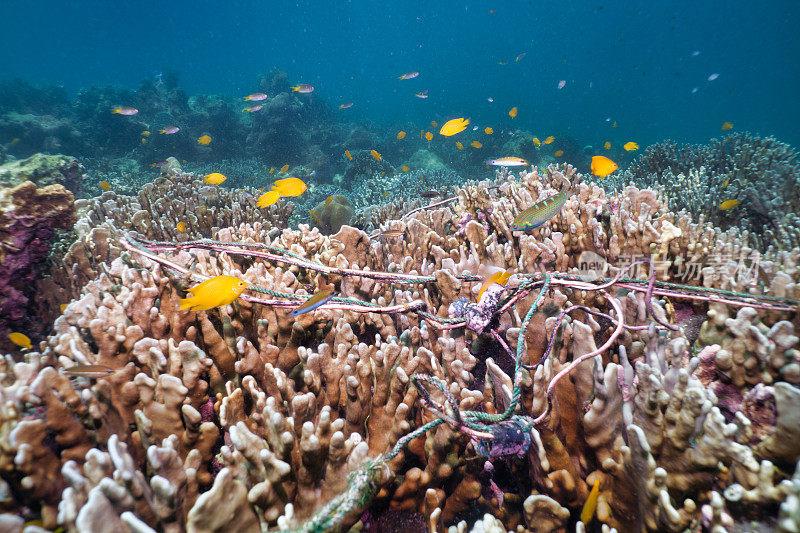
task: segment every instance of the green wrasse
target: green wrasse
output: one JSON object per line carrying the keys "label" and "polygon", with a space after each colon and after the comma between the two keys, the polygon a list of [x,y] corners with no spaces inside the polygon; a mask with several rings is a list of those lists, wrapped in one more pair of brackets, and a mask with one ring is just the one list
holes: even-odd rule
{"label": "green wrasse", "polygon": [[568,195],[568,190],[565,189],[557,194],[537,203],[521,212],[514,222],[511,228],[512,231],[529,231],[542,225],[548,220],[557,214],[566,202]]}

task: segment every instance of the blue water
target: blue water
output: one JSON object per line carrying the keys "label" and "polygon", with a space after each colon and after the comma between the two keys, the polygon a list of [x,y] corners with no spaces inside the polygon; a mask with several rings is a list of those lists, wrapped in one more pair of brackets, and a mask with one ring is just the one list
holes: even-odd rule
{"label": "blue water", "polygon": [[[667,138],[698,143],[719,135],[722,122],[731,121],[736,130],[774,136],[800,147],[800,35],[800,3],[793,1],[758,3],[740,0],[721,2],[678,1],[655,3],[613,1],[569,2],[548,0],[457,2],[300,1],[295,3],[252,1],[157,1],[119,2],[3,0],[0,4],[0,66],[0,79],[21,78],[38,84],[59,83],[72,93],[86,86],[112,84],[134,88],[159,71],[180,71],[180,85],[191,94],[208,93],[240,97],[256,90],[259,77],[275,67],[287,72],[291,81],[316,85],[315,94],[333,105],[353,101],[348,117],[388,126],[410,120],[420,124],[457,116],[469,116],[475,124],[504,128],[512,125],[506,111],[517,105],[520,114],[512,124],[539,136],[570,135],[583,144],[633,140],[644,146]],[[414,80],[398,81],[398,75],[415,69],[422,73]],[[429,100],[414,99],[413,93],[427,88]],[[566,86],[558,91],[556,83],[564,78]],[[706,81],[711,73],[719,73],[719,79]]]}

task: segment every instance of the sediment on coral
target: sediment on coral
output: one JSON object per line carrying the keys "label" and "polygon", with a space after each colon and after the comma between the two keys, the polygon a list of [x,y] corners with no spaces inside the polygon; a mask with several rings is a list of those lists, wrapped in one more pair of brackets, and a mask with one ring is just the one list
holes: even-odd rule
{"label": "sediment on coral", "polygon": [[[492,182],[471,182],[455,188],[454,200],[381,223],[403,235],[386,239],[346,225],[330,236],[304,224],[295,229],[252,222],[245,194],[226,199],[177,169],[133,199],[110,195],[81,206],[83,235],[105,230],[105,247],[94,259],[74,259],[75,295],[39,350],[0,360],[0,477],[11,487],[12,507],[23,519],[40,518],[45,527],[82,530],[225,531],[235,522],[241,531],[369,527],[391,521],[464,531],[471,526],[519,531],[596,527],[576,522],[595,482],[599,489],[593,520],[618,531],[684,531],[701,523],[730,530],[750,519],[754,504],[776,509],[785,531],[797,526],[795,472],[800,450],[776,436],[797,431],[796,413],[787,407],[797,398],[798,339],[795,333],[800,253],[759,252],[743,244],[739,235],[670,211],[655,191],[630,187],[610,196],[566,165],[517,173],[499,172]],[[179,310],[187,287],[222,273],[247,281],[248,291],[230,305],[206,311]],[[563,189],[565,180],[573,185],[562,211],[528,234],[510,231],[516,214]],[[197,217],[188,236],[171,229],[183,212],[164,195],[185,187],[190,199],[217,216]],[[319,290],[333,290],[337,297],[312,312],[292,317],[289,310]],[[103,365],[114,372],[99,378],[70,377],[63,370],[77,364]],[[488,264],[514,272],[506,285],[488,286],[478,298]],[[608,263],[601,279],[590,277],[579,257],[591,251]],[[246,205],[223,212],[222,205],[234,198]]]}

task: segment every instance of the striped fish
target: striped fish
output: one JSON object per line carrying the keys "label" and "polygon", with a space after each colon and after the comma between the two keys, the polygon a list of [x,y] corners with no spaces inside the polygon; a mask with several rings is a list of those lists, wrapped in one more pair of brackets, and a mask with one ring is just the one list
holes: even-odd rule
{"label": "striped fish", "polygon": [[547,221],[558,213],[566,202],[568,195],[568,190],[566,189],[557,194],[537,203],[521,212],[515,220],[511,229],[513,231],[529,231],[542,225]]}
{"label": "striped fish", "polygon": [[313,296],[304,301],[301,305],[294,309],[290,314],[290,316],[295,317],[313,310],[323,305],[333,298],[334,294],[333,291],[328,290],[324,290],[317,293]]}

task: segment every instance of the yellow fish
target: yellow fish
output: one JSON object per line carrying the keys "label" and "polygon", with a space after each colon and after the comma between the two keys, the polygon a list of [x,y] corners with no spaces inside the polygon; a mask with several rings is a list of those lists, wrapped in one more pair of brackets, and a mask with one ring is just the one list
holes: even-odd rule
{"label": "yellow fish", "polygon": [[736,199],[732,199],[724,201],[720,204],[719,209],[722,210],[728,210],[732,209],[736,207],[740,204],[740,201]]}
{"label": "yellow fish", "polygon": [[438,123],[435,121],[431,121],[431,125],[432,129],[436,129],[438,127]]}
{"label": "yellow fish", "polygon": [[60,311],[63,313],[66,309],[68,306],[68,304],[61,304],[60,307]]}
{"label": "yellow fish", "polygon": [[186,231],[186,224],[184,221],[180,221],[176,226],[176,229],[180,232],[182,233]]}
{"label": "yellow fish", "polygon": [[722,132],[723,131],[727,131],[732,129],[733,128],[733,124],[730,122],[724,122],[721,127]]}
{"label": "yellow fish", "polygon": [[544,140],[544,144],[551,144],[553,141],[554,143],[555,137],[553,136],[549,136]]}
{"label": "yellow fish", "polygon": [[604,149],[609,150],[611,147],[611,143],[607,141],[604,144]]}
{"label": "yellow fish", "polygon": [[596,176],[603,177],[607,176],[616,171],[618,168],[617,164],[607,157],[598,155],[592,157],[591,166],[591,173]]}
{"label": "yellow fish", "polygon": [[447,136],[451,136],[461,132],[465,130],[470,123],[469,119],[461,118],[456,118],[446,122],[442,127],[439,132],[440,135]]}
{"label": "yellow fish", "polygon": [[405,172],[409,172],[409,167],[405,165],[404,164],[401,168],[402,171]]}
{"label": "yellow fish", "polygon": [[151,135],[151,132],[146,130],[144,131],[142,131],[141,134],[142,136],[146,137]]}
{"label": "yellow fish", "polygon": [[513,119],[517,116],[518,112],[518,111],[517,107],[512,107],[510,111],[509,109],[508,115]]}
{"label": "yellow fish", "polygon": [[379,162],[382,161],[382,157],[380,153],[373,149],[370,152],[372,158]]}
{"label": "yellow fish", "polygon": [[275,168],[273,167],[271,167],[269,172],[271,175],[274,174]]}
{"label": "yellow fish", "polygon": [[31,349],[32,345],[31,341],[29,337],[21,333],[17,332],[9,333],[8,337],[11,342],[20,347],[26,349]]}
{"label": "yellow fish", "polygon": [[109,182],[105,181],[102,181],[98,183],[98,186],[102,189],[106,191],[111,190],[112,187],[111,186]]}
{"label": "yellow fish", "polygon": [[486,289],[488,289],[492,284],[496,284],[504,286],[512,274],[510,271],[504,270],[499,270],[490,276],[486,278],[481,287],[479,291],[478,298],[479,302],[481,298]]}
{"label": "yellow fish", "polygon": [[730,180],[726,179],[723,184],[723,187],[727,187],[729,185],[729,181]]}
{"label": "yellow fish", "polygon": [[589,522],[593,517],[597,503],[599,491],[599,484],[600,480],[598,475],[595,480],[589,495],[584,505],[579,519],[587,526]]}
{"label": "yellow fish", "polygon": [[261,195],[257,200],[257,207],[267,207],[276,203],[280,197],[280,192],[276,190],[272,190]]}
{"label": "yellow fish", "polygon": [[540,147],[541,145],[541,141],[536,137],[535,136],[532,140],[532,141],[536,147]]}
{"label": "yellow fish", "polygon": [[459,150],[463,150],[464,148],[463,144],[459,141],[456,142],[456,146]]}
{"label": "yellow fish", "polygon": [[285,173],[289,170],[290,166],[289,164],[286,164],[280,168],[279,172],[284,173]]}
{"label": "yellow fish", "polygon": [[10,144],[13,145],[14,145],[18,144],[21,140],[20,138],[16,137],[14,138],[13,138]]}
{"label": "yellow fish", "polygon": [[212,173],[205,176],[205,182],[211,184],[217,185],[222,183],[228,178],[220,173]]}
{"label": "yellow fish", "polygon": [[425,134],[425,138],[427,141],[431,141],[433,138],[433,134],[430,132],[426,132]]}
{"label": "yellow fish", "polygon": [[489,135],[493,134],[493,128],[489,127],[486,127],[484,130],[485,134]]}
{"label": "yellow fish", "polygon": [[557,150],[554,155],[557,157],[559,157],[563,156],[564,153],[563,150]]}
{"label": "yellow fish", "polygon": [[482,148],[483,144],[476,140],[470,143],[470,147],[471,146],[475,148]]}
{"label": "yellow fish", "polygon": [[211,143],[212,139],[209,135],[205,134],[203,135],[197,139],[198,144],[205,146],[209,145]]}
{"label": "yellow fish", "polygon": [[349,151],[350,150],[345,150],[345,152],[344,153],[348,160],[352,161],[353,159],[353,157]]}
{"label": "yellow fish", "polygon": [[324,227],[325,225],[321,220],[314,212],[313,210],[308,210],[308,212],[312,217],[315,221],[316,223],[320,225],[320,227]]}
{"label": "yellow fish", "polygon": [[404,131],[399,131],[397,134],[397,138],[398,140],[402,140],[406,136],[406,132]]}
{"label": "yellow fish", "polygon": [[330,197],[327,197],[324,203],[325,206],[329,205],[332,201],[333,200],[333,196],[328,196]]}
{"label": "yellow fish", "polygon": [[299,196],[307,190],[307,186],[301,179],[293,177],[282,179],[274,182],[273,190],[279,191],[280,196],[287,196],[292,197]]}
{"label": "yellow fish", "polygon": [[180,300],[180,309],[190,309],[191,311],[206,310],[231,304],[231,303],[237,299],[248,286],[246,282],[235,277],[224,275],[219,275],[187,290],[194,296]]}
{"label": "yellow fish", "polygon": [[612,126],[613,128],[617,128],[617,121],[614,121]]}
{"label": "yellow fish", "polygon": [[630,141],[623,145],[623,148],[627,151],[633,151],[638,150],[639,146],[637,143]]}
{"label": "yellow fish", "polygon": [[424,132],[425,134],[424,130],[420,130],[420,138],[423,139],[424,139]]}

